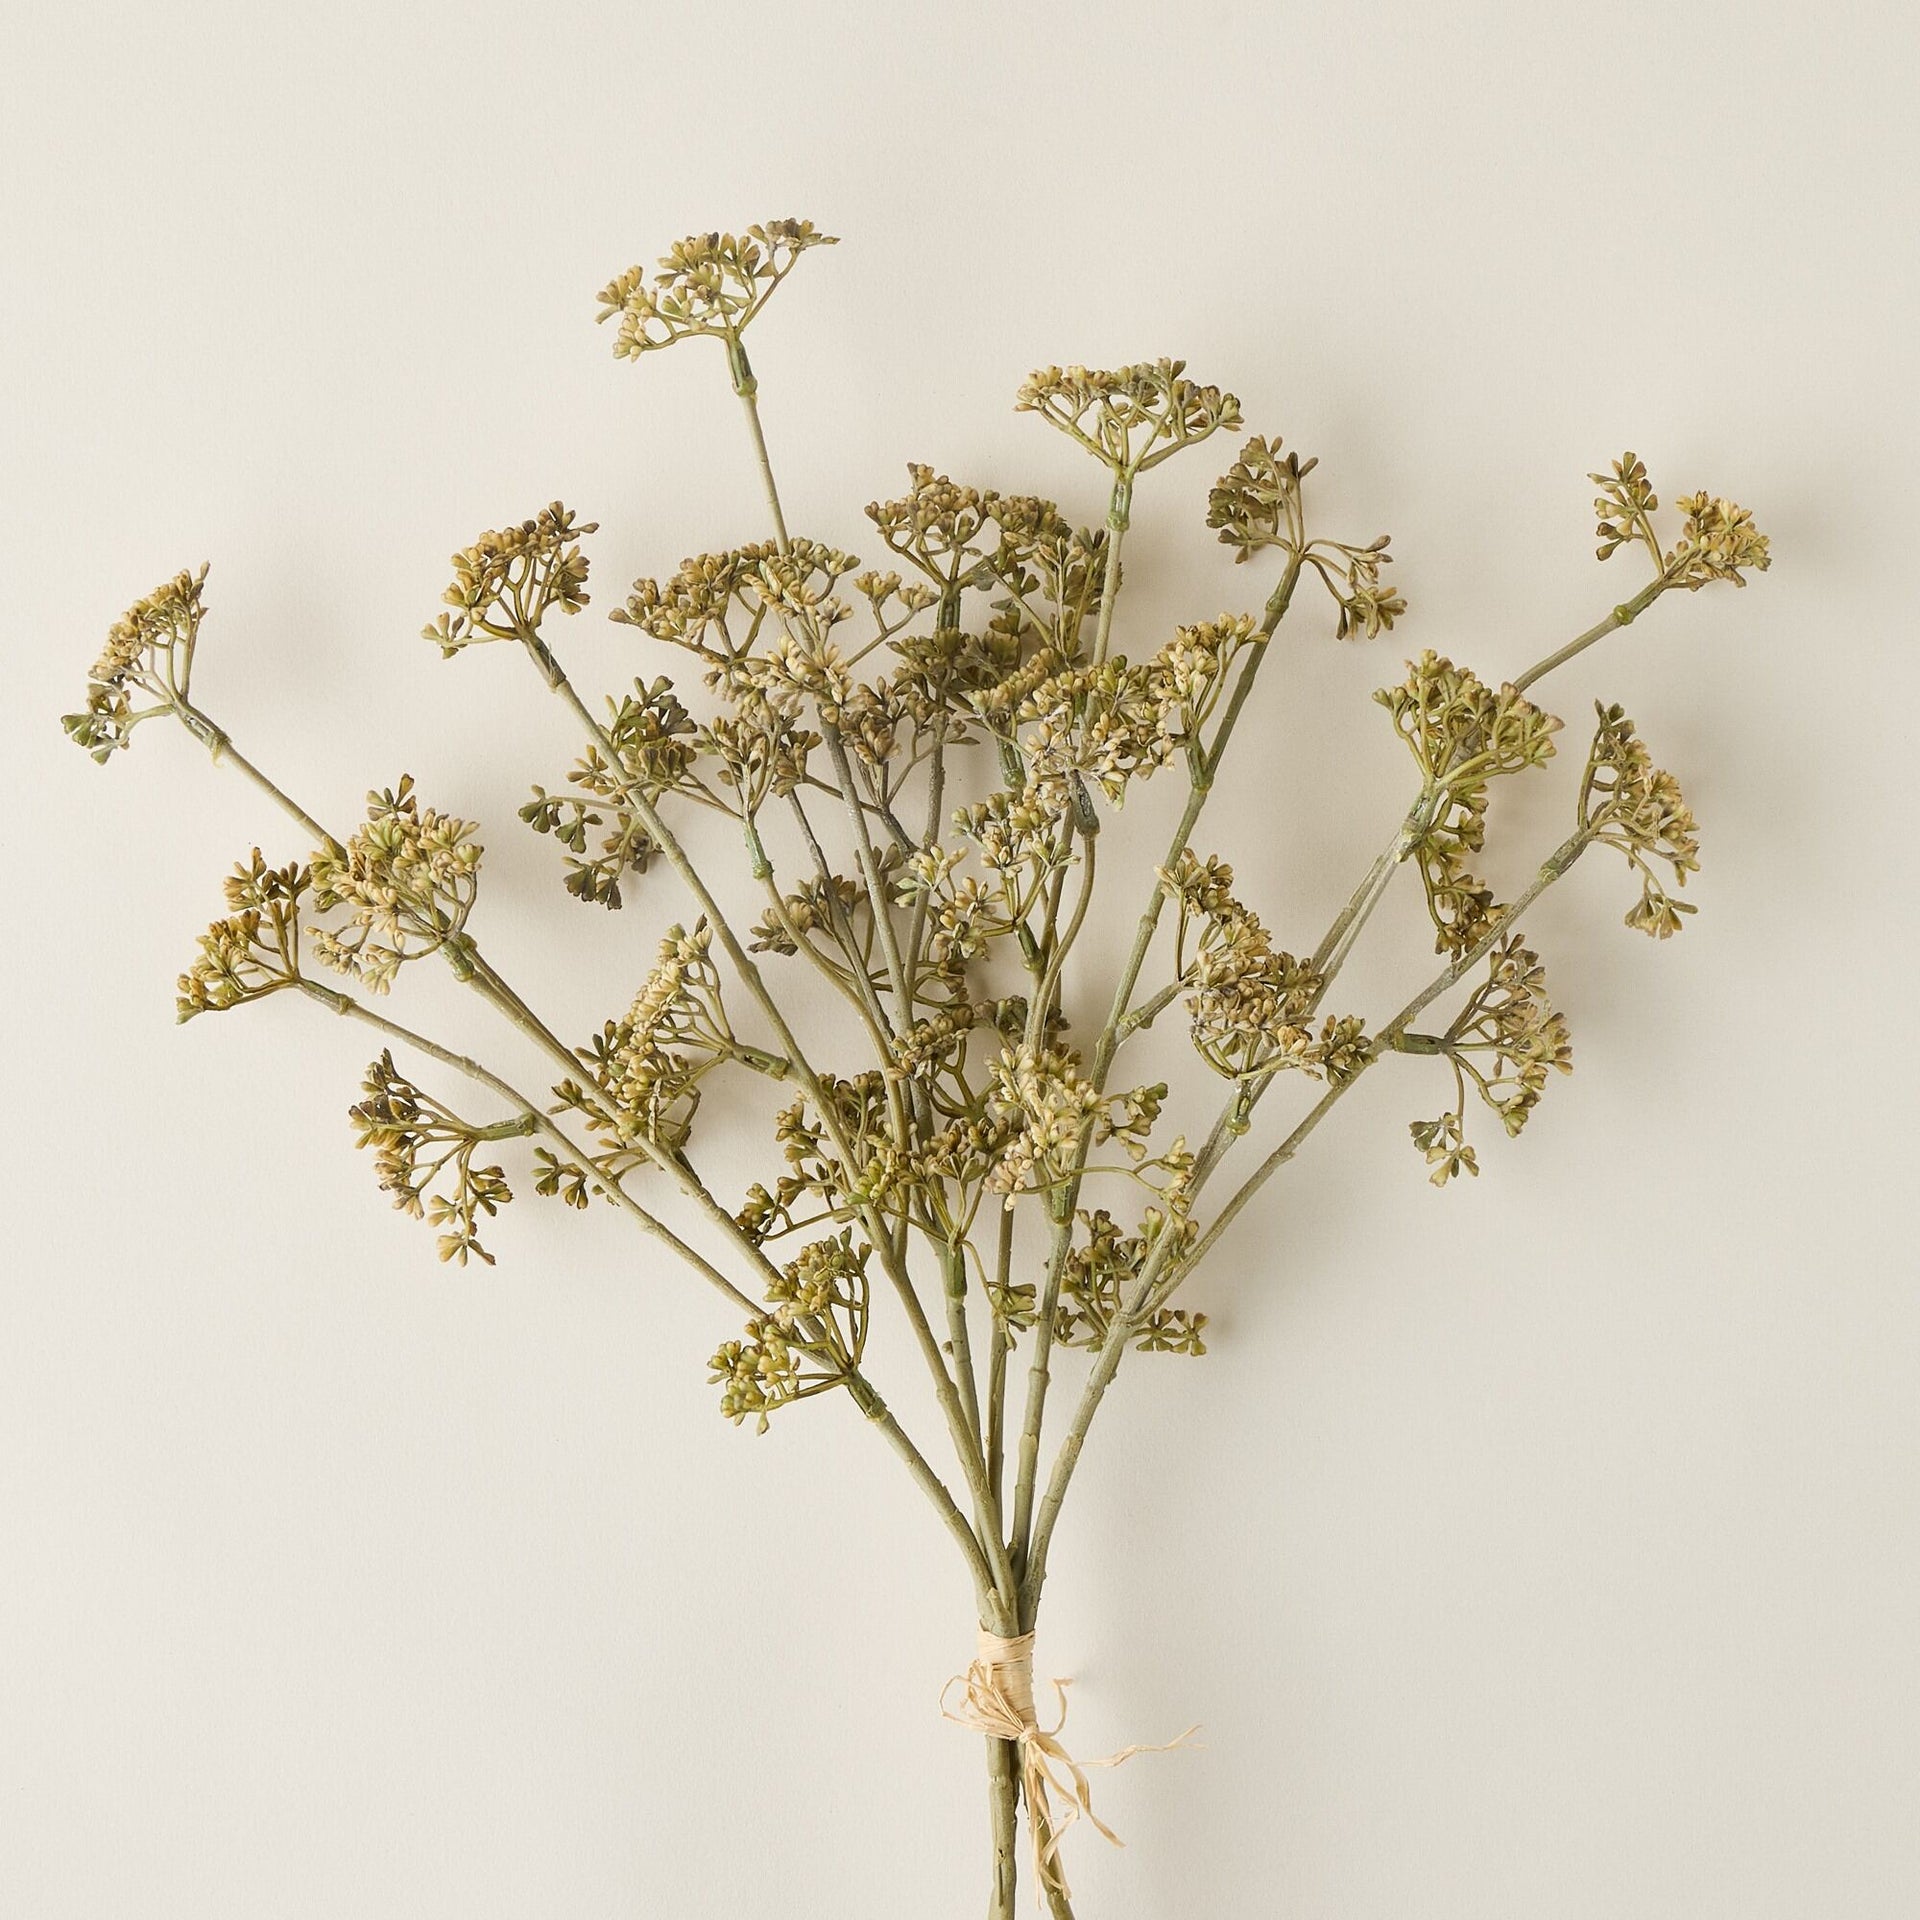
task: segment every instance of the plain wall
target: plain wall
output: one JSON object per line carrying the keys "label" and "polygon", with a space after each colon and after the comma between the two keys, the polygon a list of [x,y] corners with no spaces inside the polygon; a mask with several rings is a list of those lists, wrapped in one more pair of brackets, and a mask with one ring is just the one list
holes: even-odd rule
{"label": "plain wall", "polygon": [[[239,743],[330,820],[403,772],[486,828],[481,937],[573,1034],[624,1006],[680,901],[663,873],[621,917],[580,911],[513,809],[575,751],[565,716],[502,651],[445,667],[422,641],[456,545],[561,495],[595,520],[595,607],[556,637],[594,688],[675,664],[600,618],[630,578],[763,531],[749,453],[717,352],[615,364],[592,295],[686,231],[803,213],[845,240],[802,266],[753,335],[766,422],[795,526],[876,555],[862,512],[914,460],[1099,512],[1098,472],[1010,402],[1029,367],[1179,354],[1241,395],[1250,425],[1318,455],[1316,524],[1362,541],[1390,529],[1411,615],[1390,639],[1339,647],[1326,603],[1303,599],[1204,831],[1285,941],[1308,947],[1411,797],[1411,766],[1368,696],[1423,646],[1510,675],[1625,596],[1635,562],[1594,564],[1586,473],[1631,445],[1668,498],[1700,486],[1753,506],[1779,558],[1747,591],[1678,596],[1543,687],[1576,748],[1593,699],[1624,700],[1704,821],[1698,919],[1663,947],[1621,929],[1628,879],[1598,853],[1533,918],[1579,1062],[1517,1144],[1480,1125],[1481,1179],[1433,1192],[1405,1129],[1446,1097],[1439,1069],[1404,1060],[1373,1075],[1192,1286],[1217,1335],[1208,1359],[1130,1362],[1092,1442],[1059,1545],[1039,1667],[1076,1678],[1069,1738],[1085,1754],[1203,1724],[1200,1749],[1095,1778],[1127,1851],[1069,1842],[1086,1918],[1891,1920],[1920,1911],[1920,1278],[1912,1253],[1915,381],[1915,28],[1909,8],[1139,5],[118,6],[5,4],[0,68],[0,575],[5,587],[6,1253],[0,1316],[0,1912],[30,1920],[973,1915],[984,1905],[982,1762],[935,1701],[971,1648],[969,1593],[947,1542],[844,1400],[795,1409],[763,1440],[719,1420],[703,1365],[729,1316],[620,1226],[523,1197],[496,1227],[497,1269],[438,1267],[428,1232],[392,1213],[346,1123],[370,1037],[287,1000],[175,1030],[171,992],[236,856],[303,850],[258,797],[159,726],[101,771],[58,735],[114,615],[176,568],[213,561],[199,689]],[[1223,442],[1142,484],[1123,645],[1265,595],[1201,524]],[[1379,1019],[1433,968],[1408,876],[1342,1000]],[[1577,750],[1501,811],[1506,883],[1559,834]],[[392,1011],[527,1068],[445,981],[412,971]],[[742,1187],[772,1151],[736,1131],[719,1174]],[[1158,847],[1167,782],[1126,823]]]}

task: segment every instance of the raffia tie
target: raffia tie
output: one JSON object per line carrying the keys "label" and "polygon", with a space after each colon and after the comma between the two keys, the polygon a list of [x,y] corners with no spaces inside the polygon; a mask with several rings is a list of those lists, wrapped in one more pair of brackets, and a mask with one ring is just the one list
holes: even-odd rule
{"label": "raffia tie", "polygon": [[[1070,1892],[1058,1854],[1065,1831],[1082,1816],[1114,1847],[1125,1845],[1093,1810],[1086,1769],[1117,1767],[1139,1753],[1168,1751],[1186,1746],[1198,1728],[1190,1728],[1172,1742],[1155,1745],[1135,1744],[1098,1759],[1075,1760],[1058,1738],[1067,1713],[1066,1680],[1052,1679],[1059,1712],[1051,1729],[1039,1725],[1033,1694],[1033,1633],[1004,1639],[982,1627],[975,1657],[965,1673],[949,1680],[940,1697],[944,1718],[971,1731],[1016,1744],[1032,1833],[1037,1881],[1065,1896]],[[956,1686],[964,1691],[959,1712],[947,1704]]]}

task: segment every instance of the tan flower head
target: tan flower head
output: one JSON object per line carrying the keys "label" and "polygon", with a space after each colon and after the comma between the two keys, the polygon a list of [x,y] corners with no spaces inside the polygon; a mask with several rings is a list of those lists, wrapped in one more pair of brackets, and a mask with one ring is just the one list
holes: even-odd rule
{"label": "tan flower head", "polygon": [[330,846],[313,854],[311,866],[314,905],[322,911],[345,910],[344,925],[310,929],[311,947],[324,964],[383,994],[402,964],[458,943],[475,898],[482,848],[473,838],[475,823],[421,806],[410,776],[403,776],[397,788],[370,794],[367,823],[342,848]]}
{"label": "tan flower head", "polygon": [[1765,572],[1771,564],[1769,539],[1757,529],[1751,512],[1731,501],[1702,492],[1684,496],[1675,503],[1684,517],[1680,536],[1671,548],[1664,548],[1652,517],[1660,505],[1644,463],[1630,451],[1613,462],[1610,473],[1590,475],[1600,490],[1595,502],[1599,540],[1598,558],[1607,559],[1624,544],[1639,543],[1647,549],[1662,585],[1695,591],[1719,579],[1743,587],[1745,571]]}
{"label": "tan flower head", "polygon": [[1035,412],[1089,450],[1126,482],[1189,445],[1199,444],[1220,429],[1237,430],[1242,423],[1238,400],[1232,394],[1185,378],[1185,361],[1165,359],[1108,370],[1053,366],[1034,371],[1019,389],[1015,410]]}
{"label": "tan flower head", "polygon": [[599,321],[618,318],[615,357],[630,358],[702,335],[736,342],[804,252],[837,242],[836,237],[818,232],[809,220],[782,219],[751,227],[739,235],[715,232],[690,236],[674,244],[651,277],[638,265],[619,276],[601,291]]}
{"label": "tan flower head", "polygon": [[448,658],[466,646],[495,640],[534,641],[546,613],[556,608],[570,616],[589,603],[585,587],[590,566],[578,543],[580,536],[597,532],[597,523],[579,524],[572,510],[555,501],[533,518],[508,528],[483,532],[474,543],[451,556],[456,576],[442,597],[454,613],[442,613],[422,631]]}
{"label": "tan flower head", "polygon": [[69,736],[102,763],[129,745],[135,725],[156,715],[178,711],[189,695],[194,651],[205,610],[202,593],[207,567],[203,564],[196,573],[181,572],[133,605],[114,624],[88,679],[86,707],[80,712],[62,717]]}
{"label": "tan flower head", "polygon": [[1642,885],[1642,896],[1626,916],[1626,924],[1659,939],[1670,937],[1696,909],[1692,904],[1673,899],[1667,887],[1682,888],[1689,873],[1699,871],[1698,825],[1673,775],[1654,766],[1651,755],[1621,707],[1602,703],[1595,706],[1599,720],[1580,796],[1580,821],[1596,840],[1619,850]]}

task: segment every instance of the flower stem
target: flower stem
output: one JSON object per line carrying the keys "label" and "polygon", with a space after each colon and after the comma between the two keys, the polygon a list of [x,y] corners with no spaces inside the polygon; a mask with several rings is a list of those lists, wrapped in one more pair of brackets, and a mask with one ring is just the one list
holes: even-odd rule
{"label": "flower stem", "polygon": [[1608,634],[1628,624],[1651,605],[1673,583],[1662,573],[1628,601],[1614,608],[1607,616],[1558,650],[1544,657],[1511,683],[1514,689],[1523,693],[1539,680]]}
{"label": "flower stem", "polygon": [[734,388],[741,401],[753,443],[762,485],[774,524],[778,549],[783,554],[789,550],[790,541],[757,405],[758,382],[751,369],[743,342],[736,334],[727,339],[729,366]]}
{"label": "flower stem", "polygon": [[[1200,1262],[1235,1218],[1280,1167],[1288,1163],[1319,1123],[1432,1001],[1462,979],[1517,922],[1519,916],[1570,869],[1593,836],[1583,827],[1553,851],[1529,885],[1481,938],[1416,994],[1374,1037],[1373,1049],[1361,1071],[1327,1090],[1303,1120],[1238,1189],[1198,1241],[1177,1259],[1172,1275],[1164,1275],[1174,1237],[1167,1234],[1147,1260],[1104,1339],[1060,1447],[1034,1519],[1033,1535],[1023,1572],[1023,1606],[1037,1609],[1053,1532],[1092,1421],[1144,1311],[1166,1299],[1180,1279]],[[1192,1194],[1197,1198],[1209,1168],[1197,1171]]]}
{"label": "flower stem", "polygon": [[1019,1777],[1018,1744],[988,1736],[986,1742],[990,1830],[992,1856],[988,1920],[1015,1920],[1018,1877],[1018,1831]]}
{"label": "flower stem", "polygon": [[[1414,802],[1400,828],[1376,858],[1358,889],[1329,929],[1313,959],[1322,981],[1307,1011],[1316,1011],[1367,921],[1390,886],[1394,874],[1430,828],[1445,791],[1431,783]],[[1511,683],[1516,692],[1523,692],[1611,632],[1631,623],[1673,584],[1663,573],[1628,600],[1562,647],[1543,657]]]}
{"label": "flower stem", "polygon": [[[1063,1216],[1057,1214],[1038,1298],[1016,1493],[1013,1539],[1026,1578],[1046,1398],[1049,1392],[1053,1321],[1071,1242],[1081,1173],[1078,1169],[1064,1196]],[[1172,868],[1190,842],[1214,786],[1220,763],[1278,628],[1289,608],[1303,568],[1302,555],[1295,551],[1268,601],[1261,620],[1260,641],[1245,663],[1195,778],[1163,864]],[[1126,1013],[1156,931],[1165,896],[1156,875],[1094,1051],[1090,1074],[1095,1089],[1104,1092],[1115,1054],[1123,1038]],[[1092,1142],[1089,1128],[1077,1149],[1078,1167],[1083,1171]]]}

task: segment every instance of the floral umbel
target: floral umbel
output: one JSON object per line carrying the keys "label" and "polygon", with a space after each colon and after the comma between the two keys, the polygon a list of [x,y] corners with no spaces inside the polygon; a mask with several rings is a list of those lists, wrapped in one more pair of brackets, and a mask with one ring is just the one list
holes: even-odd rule
{"label": "floral umbel", "polygon": [[495,640],[533,642],[549,609],[575,614],[588,603],[585,585],[589,568],[579,540],[598,530],[595,523],[578,524],[573,512],[557,501],[531,519],[502,530],[486,532],[453,556],[454,580],[442,597],[453,613],[442,613],[422,631],[448,657],[468,646]]}
{"label": "floral umbel", "polygon": [[208,568],[203,564],[196,572],[182,572],[133,605],[114,623],[89,678],[85,708],[62,721],[70,737],[101,762],[130,745],[134,728],[143,720],[175,713],[185,718],[194,653],[204,612],[203,588]]}
{"label": "floral umbel", "polygon": [[410,776],[403,776],[395,788],[368,795],[368,820],[346,843],[317,850],[309,864],[316,910],[340,909],[342,917],[332,926],[315,924],[310,930],[313,951],[326,966],[362,982],[372,992],[385,993],[402,963],[444,950],[459,971],[467,965],[464,927],[476,897],[481,848],[472,838],[475,824],[421,805]]}
{"label": "floral umbel", "polygon": [[[1261,715],[1270,660],[1301,642],[1378,643],[1411,617],[1383,535],[1322,530],[1310,458],[1264,432],[1224,453],[1204,514],[1250,592],[1167,616],[1124,590],[1167,551],[1132,534],[1160,466],[1242,431],[1242,402],[1172,359],[1034,371],[1013,398],[1087,457],[1070,501],[980,484],[918,460],[828,527],[788,530],[743,339],[801,260],[833,242],[805,220],[689,237],[607,284],[599,309],[625,362],[700,336],[721,343],[760,477],[764,522],[636,580],[610,616],[626,660],[605,692],[578,689],[560,646],[588,605],[594,523],[557,501],[460,545],[426,637],[448,662],[504,646],[477,670],[509,671],[516,649],[578,743],[518,807],[574,900],[644,920],[642,942],[587,938],[545,987],[510,981],[499,954],[531,949],[520,895],[482,898],[480,827],[398,779],[344,832],[325,826],[245,756],[193,687],[207,571],[180,572],[114,622],[67,732],[104,763],[148,720],[169,719],[285,809],[296,844],[243,861],[177,986],[181,1020],[272,1000],[348,1019],[377,1049],[350,1120],[393,1204],[434,1227],[443,1260],[490,1263],[498,1219],[519,1193],[617,1217],[643,1237],[634,1272],[649,1304],[677,1268],[721,1297],[711,1342],[686,1351],[677,1319],[648,1322],[690,1368],[703,1352],[722,1415],[766,1433],[806,1400],[849,1404],[900,1460],[960,1561],[991,1654],[969,1671],[970,1724],[990,1739],[991,1916],[1014,1914],[1023,1816],[1052,1920],[1073,1915],[1060,1836],[1091,1804],[1084,1771],[1001,1683],[1038,1622],[1061,1510],[1117,1372],[1136,1353],[1197,1357],[1234,1332],[1230,1303],[1264,1277],[1241,1219],[1375,1067],[1419,1079],[1410,1137],[1434,1185],[1481,1173],[1481,1139],[1519,1136],[1573,1056],[1531,909],[1597,844],[1623,858],[1638,890],[1626,924],[1662,940],[1688,924],[1701,847],[1693,813],[1621,707],[1602,696],[1583,771],[1569,777],[1536,685],[1670,594],[1744,583],[1772,558],[1747,509],[1702,490],[1667,511],[1632,453],[1595,476],[1599,548],[1641,583],[1509,682],[1423,649],[1376,696],[1413,763],[1398,823],[1345,900],[1319,899],[1287,848],[1372,799],[1304,791]],[[1434,953],[1382,945],[1368,980],[1406,979],[1376,1007],[1347,964],[1406,866],[1419,876]],[[1566,816],[1558,844],[1494,864],[1495,798],[1524,780]],[[493,1041],[443,1037],[418,963],[438,958]],[[1215,1277],[1204,1312],[1183,1291],[1202,1267]],[[1497,898],[1486,872],[1529,875]],[[1172,1008],[1180,1033],[1144,1038]]]}
{"label": "floral umbel", "polygon": [[616,277],[600,294],[601,321],[618,318],[615,355],[631,358],[701,333],[734,339],[753,320],[802,255],[813,248],[835,244],[835,237],[818,232],[810,221],[781,219],[750,227],[741,234],[717,233],[691,236],[674,244],[651,275],[639,265]]}
{"label": "floral umbel", "polygon": [[481,1144],[524,1135],[534,1130],[528,1117],[479,1126],[467,1122],[411,1082],[397,1067],[388,1049],[368,1069],[362,1101],[350,1109],[359,1147],[373,1149],[381,1187],[394,1196],[395,1207],[442,1230],[437,1244],[440,1259],[465,1265],[472,1256],[491,1266],[495,1258],[478,1241],[478,1222],[497,1213],[512,1197],[502,1168],[496,1164],[475,1167],[472,1155]]}

